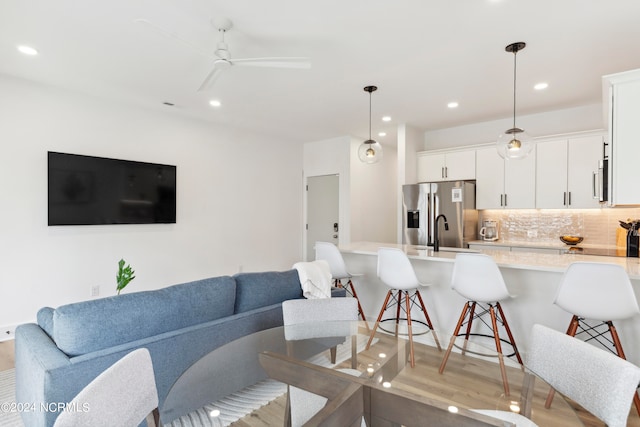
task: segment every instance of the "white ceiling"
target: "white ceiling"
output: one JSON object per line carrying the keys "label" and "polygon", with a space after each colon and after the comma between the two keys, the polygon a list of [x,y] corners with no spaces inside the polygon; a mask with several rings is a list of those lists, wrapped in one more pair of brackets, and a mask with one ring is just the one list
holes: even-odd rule
{"label": "white ceiling", "polygon": [[[375,83],[380,89],[373,94],[373,132],[382,144],[394,143],[396,125],[403,122],[422,130],[438,129],[512,116],[513,55],[504,51],[506,45],[520,40],[528,45],[518,56],[518,115],[528,114],[601,102],[601,76],[640,67],[640,0],[628,0],[246,0],[3,0],[0,4],[0,73],[195,117],[305,142],[345,135],[367,138],[369,102],[364,86]],[[235,27],[225,36],[233,57],[308,56],[313,66],[307,70],[237,67],[226,70],[209,92],[196,92],[211,66],[211,61],[175,38],[167,37],[133,21],[142,17],[211,52],[219,39],[210,19],[224,17],[231,19]],[[17,44],[29,44],[41,52],[37,57],[28,57],[16,52]],[[541,80],[550,83],[546,91],[534,91],[532,86]],[[212,97],[221,100],[222,107],[215,109],[207,104]],[[445,107],[453,99],[461,104],[455,111]],[[380,116],[389,114],[394,120],[383,125]],[[390,136],[378,138],[379,130],[387,130]]]}

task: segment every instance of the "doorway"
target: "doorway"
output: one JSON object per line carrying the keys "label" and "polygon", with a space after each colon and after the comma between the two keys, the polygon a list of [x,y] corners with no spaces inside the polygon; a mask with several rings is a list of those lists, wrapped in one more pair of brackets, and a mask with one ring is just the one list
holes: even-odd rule
{"label": "doorway", "polygon": [[307,261],[311,261],[315,259],[315,253],[314,246],[316,241],[323,241],[338,244],[339,238],[339,175],[326,175],[324,176],[315,176],[307,178],[307,222],[306,257]]}

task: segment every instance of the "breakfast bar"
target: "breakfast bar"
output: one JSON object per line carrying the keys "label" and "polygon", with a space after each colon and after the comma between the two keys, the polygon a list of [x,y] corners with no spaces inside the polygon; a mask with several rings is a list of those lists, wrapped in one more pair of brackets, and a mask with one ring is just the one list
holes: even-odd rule
{"label": "breakfast bar", "polygon": [[[636,296],[640,293],[640,258],[633,258],[583,255],[579,254],[554,254],[530,252],[514,252],[490,250],[480,251],[493,257],[500,269],[512,298],[502,304],[519,347],[526,353],[526,340],[533,324],[538,323],[565,332],[572,315],[553,304],[555,293],[566,268],[573,262],[581,261],[617,264],[625,268],[631,280]],[[437,331],[453,331],[459,316],[459,309],[464,303],[463,298],[449,287],[455,254],[470,249],[442,248],[437,252],[423,246],[368,242],[356,242],[351,244],[339,246],[349,272],[363,274],[354,279],[359,298],[368,319],[375,319],[388,289],[377,277],[377,248],[382,247],[401,248],[408,256],[420,281],[432,285],[422,291],[429,314]],[[636,365],[640,365],[640,317],[616,322],[627,358]],[[422,316],[416,312],[415,316]]]}

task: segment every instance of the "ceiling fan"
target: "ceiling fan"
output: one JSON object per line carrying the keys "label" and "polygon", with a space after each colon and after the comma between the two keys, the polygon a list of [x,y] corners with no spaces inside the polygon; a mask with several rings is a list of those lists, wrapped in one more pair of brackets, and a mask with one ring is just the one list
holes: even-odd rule
{"label": "ceiling fan", "polygon": [[307,69],[311,67],[309,58],[303,57],[272,57],[250,58],[232,58],[228,45],[225,41],[225,33],[233,27],[232,21],[226,18],[220,19],[213,19],[212,23],[220,35],[220,39],[213,54],[204,51],[199,47],[187,40],[170,31],[165,29],[146,19],[136,19],[134,22],[148,26],[163,35],[177,40],[193,49],[197,52],[213,61],[212,68],[198,89],[198,91],[203,91],[210,88],[222,72],[234,66],[244,66],[263,67]]}

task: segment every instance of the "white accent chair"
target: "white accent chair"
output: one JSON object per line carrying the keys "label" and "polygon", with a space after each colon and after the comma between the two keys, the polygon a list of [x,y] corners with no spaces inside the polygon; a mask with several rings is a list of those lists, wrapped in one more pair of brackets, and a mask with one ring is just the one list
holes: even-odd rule
{"label": "white accent chair", "polygon": [[[362,274],[350,273],[347,269],[342,255],[337,247],[333,243],[327,242],[321,242],[319,241],[315,243],[315,260],[324,260],[329,264],[334,286],[344,288],[346,292],[355,298],[358,304],[358,311],[362,320],[366,322],[366,318],[351,278],[362,276]],[[341,284],[343,280],[346,281],[346,285]]]}
{"label": "white accent chair", "polygon": [[[386,296],[372,331],[366,347],[368,350],[374,338],[375,333],[381,322],[388,320],[395,321],[397,336],[399,320],[406,320],[410,347],[410,363],[413,368],[415,363],[412,322],[416,321],[424,324],[431,330],[438,349],[440,349],[440,345],[419,289],[431,285],[421,283],[416,276],[415,271],[407,256],[402,250],[395,248],[378,248],[377,275],[384,284],[390,288]],[[415,304],[423,313],[426,323],[412,319],[411,308]],[[395,306],[395,317],[383,319],[385,312]],[[405,318],[401,318],[401,311],[404,311]]]}
{"label": "white accent chair", "polygon": [[[283,319],[288,352],[292,341],[315,338],[352,337],[351,348],[352,366],[355,365],[357,352],[357,335],[358,305],[356,299],[351,297],[318,299],[303,299],[287,300],[282,303]],[[317,413],[327,402],[326,398],[289,385],[285,415],[285,426],[300,427]],[[335,347],[331,347],[331,363],[335,363],[336,356]],[[360,375],[360,372],[354,369],[340,370],[353,375]],[[305,327],[295,327],[301,324]]]}
{"label": "white accent chair", "polygon": [[[489,255],[472,253],[457,253],[455,259],[451,282],[452,288],[467,300],[463,308],[458,322],[453,333],[447,350],[442,361],[439,371],[442,375],[456,339],[459,335],[461,327],[466,323],[465,341],[472,335],[473,320],[478,319],[490,328],[498,355],[505,394],[509,396],[509,387],[503,357],[502,342],[509,343],[518,361],[522,365],[522,360],[504,313],[500,304],[501,301],[511,298],[501,273],[494,260]],[[508,341],[499,336],[499,323],[503,326],[508,336]],[[490,315],[491,323],[489,324],[481,319],[486,314]]]}
{"label": "white accent chair", "polygon": [[609,427],[626,427],[630,407],[640,381],[640,368],[614,354],[563,333],[541,325],[534,325],[531,334],[527,359],[527,368],[559,392],[576,402],[589,412],[600,419]]}
{"label": "white accent chair", "polygon": [[[586,336],[585,342],[594,340],[616,354],[623,359],[627,359],[613,321],[631,318],[640,313],[636,297],[632,285],[626,272],[622,266],[612,264],[588,262],[573,262],[567,269],[558,288],[554,303],[558,306],[572,315],[566,334],[572,336]],[[634,401],[637,410],[640,415],[640,399],[636,393]],[[553,390],[551,389],[545,406],[550,407],[553,397]],[[602,330],[605,325],[607,330]],[[608,331],[609,337],[605,336]]]}
{"label": "white accent chair", "polygon": [[113,426],[128,427],[136,427],[146,419],[148,427],[162,426],[159,419],[157,391],[151,357],[147,349],[141,348],[126,355],[99,375],[90,383],[70,402],[69,406],[72,410],[60,412],[53,427],[109,427]]}

